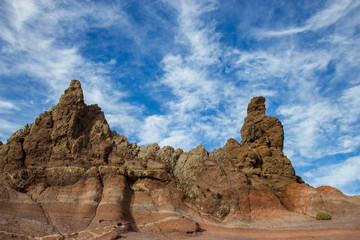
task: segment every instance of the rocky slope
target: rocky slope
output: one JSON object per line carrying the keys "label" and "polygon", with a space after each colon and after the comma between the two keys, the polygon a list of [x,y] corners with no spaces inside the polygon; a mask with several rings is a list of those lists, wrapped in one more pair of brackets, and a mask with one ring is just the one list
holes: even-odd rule
{"label": "rocky slope", "polygon": [[187,152],[167,146],[161,148],[155,143],[148,146],[138,146],[134,143],[129,143],[126,137],[111,131],[102,111],[97,105],[85,105],[80,82],[72,79],[69,87],[61,97],[59,103],[50,110],[39,115],[35,122],[14,133],[5,144],[0,142],[0,237],[26,239],[30,237],[44,237],[44,239],[63,239],[67,238],[84,239],[116,239],[122,232],[130,230],[141,231],[156,231],[193,233],[199,230],[199,223],[203,223],[228,227],[253,227],[260,220],[294,216],[314,216],[319,210],[326,210],[336,216],[340,216],[360,205],[360,201],[344,195],[339,191],[330,187],[313,188],[297,177],[289,159],[283,153],[283,127],[277,118],[265,115],[265,99],[261,97],[254,97],[248,105],[247,114],[241,132],[241,144],[230,138],[224,147],[208,153],[202,145]]}

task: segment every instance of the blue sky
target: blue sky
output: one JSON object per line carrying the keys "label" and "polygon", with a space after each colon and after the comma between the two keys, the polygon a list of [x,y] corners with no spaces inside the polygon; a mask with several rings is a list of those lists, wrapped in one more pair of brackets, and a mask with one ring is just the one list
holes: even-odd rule
{"label": "blue sky", "polygon": [[261,95],[266,97],[267,114],[278,117],[284,125],[285,135],[285,153],[291,160],[298,174],[308,183],[315,186],[326,185],[334,186],[348,194],[360,195],[360,0],[324,1],[174,1],[58,1],[6,0],[0,2],[0,139],[3,143],[13,132],[34,121],[38,114],[54,106],[72,78],[81,80],[87,105],[97,103],[104,111],[111,128],[141,145],[157,142],[160,146],[169,145],[188,150],[202,143],[208,151],[223,146],[230,137],[240,140],[240,131],[248,103],[252,97]]}

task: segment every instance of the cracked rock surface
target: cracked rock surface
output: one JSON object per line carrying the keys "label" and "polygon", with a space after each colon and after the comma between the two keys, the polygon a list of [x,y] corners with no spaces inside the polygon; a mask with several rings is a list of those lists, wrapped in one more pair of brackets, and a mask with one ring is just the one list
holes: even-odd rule
{"label": "cracked rock surface", "polygon": [[201,145],[187,152],[168,146],[160,148],[156,143],[146,146],[139,146],[135,143],[129,143],[126,137],[111,130],[101,109],[96,105],[85,105],[80,82],[72,79],[69,87],[61,97],[58,105],[39,115],[35,122],[14,133],[5,144],[0,142],[0,237],[24,239],[45,236],[49,239],[117,239],[127,230],[194,233],[198,231],[198,222],[229,227],[256,226],[256,222],[266,219],[303,215],[312,217],[321,209],[340,216],[354,207],[359,207],[359,200],[344,195],[339,191],[330,187],[313,188],[297,177],[289,159],[282,153],[284,136],[282,125],[278,119],[265,114],[265,97],[254,97],[248,105],[247,114],[241,132],[241,143],[230,138],[223,148],[216,149],[210,153]]}

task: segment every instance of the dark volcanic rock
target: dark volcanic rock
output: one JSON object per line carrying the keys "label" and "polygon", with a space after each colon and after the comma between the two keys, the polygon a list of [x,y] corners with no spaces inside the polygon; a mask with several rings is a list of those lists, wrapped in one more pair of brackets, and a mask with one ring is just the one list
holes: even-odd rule
{"label": "dark volcanic rock", "polygon": [[187,152],[167,146],[161,148],[155,143],[148,146],[138,146],[134,143],[129,143],[126,137],[111,131],[102,111],[97,105],[85,105],[80,82],[72,79],[69,87],[61,97],[59,103],[50,110],[40,115],[33,123],[14,133],[5,144],[0,143],[0,214],[1,218],[0,235],[4,237],[14,236],[20,239],[35,236],[47,236],[51,239],[71,238],[116,239],[124,231],[131,229],[138,231],[177,231],[187,233],[196,232],[199,228],[197,222],[204,222],[232,227],[247,226],[257,220],[302,214],[313,216],[320,210],[325,210],[337,215],[344,211],[344,206],[348,207],[358,204],[337,190],[329,187],[315,189],[299,180],[289,160],[283,153],[283,127],[277,118],[265,115],[264,97],[254,97],[248,105],[248,113],[241,131],[242,143],[230,138],[224,147],[208,153],[202,145]]}

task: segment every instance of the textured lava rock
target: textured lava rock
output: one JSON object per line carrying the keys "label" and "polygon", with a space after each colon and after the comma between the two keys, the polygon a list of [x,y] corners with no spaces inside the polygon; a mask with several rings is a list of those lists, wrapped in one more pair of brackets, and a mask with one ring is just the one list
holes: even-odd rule
{"label": "textured lava rock", "polygon": [[322,209],[335,215],[343,213],[346,209],[359,204],[357,199],[347,197],[337,190],[330,187],[323,187],[316,189],[304,183],[297,177],[289,159],[283,153],[283,129],[279,119],[265,115],[265,99],[261,97],[254,97],[248,105],[247,114],[241,132],[242,142],[238,142],[234,139],[229,139],[224,147],[208,153],[205,148],[201,145],[187,152],[167,146],[161,148],[155,143],[148,146],[138,146],[134,143],[129,143],[126,137],[111,131],[102,111],[97,105],[85,105],[80,82],[72,79],[69,87],[61,97],[59,103],[50,110],[39,115],[35,122],[14,133],[5,144],[0,143],[0,236],[21,238],[47,236],[47,239],[62,239],[67,238],[116,239],[125,231],[132,229],[138,231],[173,231],[191,233],[198,231],[198,223],[203,222],[231,227],[249,226],[254,221],[302,214],[312,216]]}

